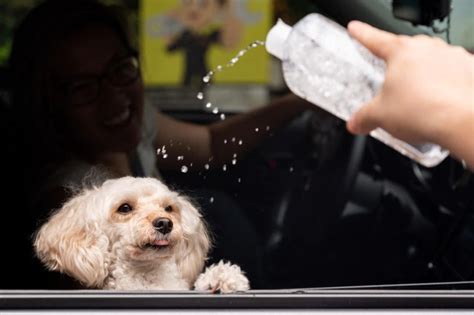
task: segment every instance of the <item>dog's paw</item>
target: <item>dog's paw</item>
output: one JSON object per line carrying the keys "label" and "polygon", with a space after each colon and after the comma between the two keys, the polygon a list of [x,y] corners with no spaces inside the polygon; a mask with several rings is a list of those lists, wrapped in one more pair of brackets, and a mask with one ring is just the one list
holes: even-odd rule
{"label": "dog's paw", "polygon": [[204,273],[200,274],[194,285],[195,289],[205,291],[210,290],[214,293],[231,293],[233,292],[249,290],[249,281],[239,266],[228,262],[224,262],[221,260],[218,264],[214,264],[207,268]]}

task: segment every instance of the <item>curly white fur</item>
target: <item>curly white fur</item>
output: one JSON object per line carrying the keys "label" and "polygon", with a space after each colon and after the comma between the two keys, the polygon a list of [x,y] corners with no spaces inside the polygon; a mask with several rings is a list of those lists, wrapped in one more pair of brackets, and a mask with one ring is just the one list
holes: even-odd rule
{"label": "curly white fur", "polygon": [[[191,289],[199,275],[199,280],[195,285],[196,289],[226,292],[240,291],[249,289],[249,282],[238,266],[227,263],[220,263],[210,267],[201,275],[211,243],[206,226],[198,210],[186,198],[171,190],[157,179],[147,178],[121,177],[123,178],[107,180],[100,186],[84,190],[64,204],[62,208],[55,212],[36,234],[34,245],[37,256],[49,269],[68,274],[90,288],[117,289],[164,289],[168,290]],[[164,220],[170,225],[168,230],[159,229],[156,222]]]}
{"label": "curly white fur", "polygon": [[230,262],[225,262],[222,261],[207,268],[206,271],[199,276],[195,283],[195,290],[210,290],[214,292],[218,291],[225,293],[245,290],[249,290],[249,281],[243,274],[239,266],[231,264]]}

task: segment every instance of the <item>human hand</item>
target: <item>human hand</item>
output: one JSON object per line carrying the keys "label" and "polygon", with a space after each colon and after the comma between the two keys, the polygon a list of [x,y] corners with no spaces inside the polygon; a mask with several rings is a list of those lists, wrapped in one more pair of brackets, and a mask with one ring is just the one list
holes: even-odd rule
{"label": "human hand", "polygon": [[394,34],[380,30],[358,21],[354,21],[348,24],[349,33],[376,55],[384,59],[387,65],[385,81],[380,93],[353,115],[346,125],[350,132],[358,134],[365,134],[378,127],[382,128],[398,138],[412,143],[433,142],[450,147],[450,142],[454,141],[452,133],[452,129],[462,125],[472,130],[472,119],[474,111],[474,58],[467,51],[460,47],[451,46],[438,38],[432,38],[422,35],[412,37]]}

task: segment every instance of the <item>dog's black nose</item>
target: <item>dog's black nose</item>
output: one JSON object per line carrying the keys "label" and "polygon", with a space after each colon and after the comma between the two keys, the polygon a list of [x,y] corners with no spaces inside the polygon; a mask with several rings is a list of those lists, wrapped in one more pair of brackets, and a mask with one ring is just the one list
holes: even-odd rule
{"label": "dog's black nose", "polygon": [[153,221],[153,225],[155,229],[163,234],[167,234],[168,233],[172,230],[173,224],[174,223],[170,220],[166,218],[159,218]]}

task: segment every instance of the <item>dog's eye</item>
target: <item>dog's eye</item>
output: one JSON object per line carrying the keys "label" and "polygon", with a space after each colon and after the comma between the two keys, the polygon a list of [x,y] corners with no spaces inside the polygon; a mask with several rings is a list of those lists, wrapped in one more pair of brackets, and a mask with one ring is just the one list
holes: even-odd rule
{"label": "dog's eye", "polygon": [[167,212],[172,212],[173,211],[173,207],[170,205],[167,206],[163,209]]}
{"label": "dog's eye", "polygon": [[133,210],[132,206],[128,205],[130,204],[125,203],[121,205],[120,205],[118,209],[117,208],[117,212],[122,213],[128,213],[132,211]]}

